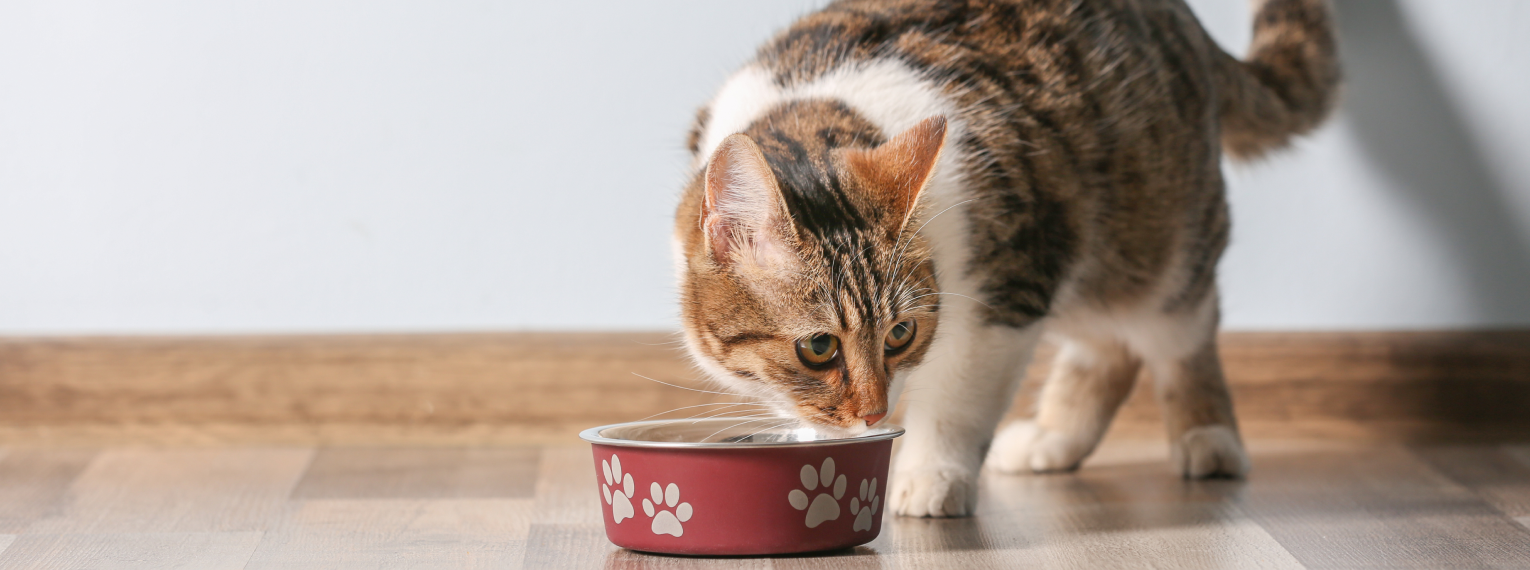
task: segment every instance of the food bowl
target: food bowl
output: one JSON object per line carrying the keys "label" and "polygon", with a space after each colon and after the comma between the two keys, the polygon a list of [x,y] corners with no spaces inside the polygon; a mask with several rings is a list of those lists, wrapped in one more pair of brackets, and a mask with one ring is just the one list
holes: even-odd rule
{"label": "food bowl", "polygon": [[852,438],[832,438],[810,428],[786,426],[760,430],[761,423],[740,418],[632,422],[587,429],[579,435],[593,446],[595,473],[608,540],[619,546],[639,551],[691,555],[757,555],[796,553],[846,548],[866,543],[880,534],[892,440],[905,432],[901,427],[883,424]]}

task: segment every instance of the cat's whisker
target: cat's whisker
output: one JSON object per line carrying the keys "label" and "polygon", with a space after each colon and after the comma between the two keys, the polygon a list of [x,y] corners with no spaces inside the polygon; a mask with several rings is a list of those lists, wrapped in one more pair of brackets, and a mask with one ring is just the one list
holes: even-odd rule
{"label": "cat's whisker", "polygon": [[895,252],[893,257],[897,262],[893,269],[894,274],[901,269],[903,259],[902,254],[913,241],[913,238],[919,234],[927,226],[937,218],[954,208],[976,200],[974,199],[968,199],[949,206],[923,222],[915,231],[908,234],[900,239],[901,244],[895,244]]}
{"label": "cat's whisker", "polygon": [[933,293],[929,293],[915,297],[914,300],[930,296],[941,295],[948,295],[960,297],[971,300],[991,309],[993,308],[986,303],[973,297],[957,293],[945,292],[935,292]]}
{"label": "cat's whisker", "polygon": [[641,378],[668,386],[690,391],[712,394],[730,396],[744,398],[757,398],[751,395],[728,392],[712,391],[686,387],[661,381],[633,372],[632,374]]}
{"label": "cat's whisker", "polygon": [[[642,421],[682,410],[700,407],[724,405],[725,407],[729,407],[741,405],[747,405],[766,406],[769,404],[749,403],[718,402],[714,403],[706,403],[679,407],[645,417],[634,421]],[[709,413],[715,410],[709,410],[700,413]]]}
{"label": "cat's whisker", "polygon": [[[968,199],[949,206],[923,222],[918,228],[904,236],[899,238],[899,242],[895,243],[893,259],[894,265],[890,272],[891,276],[895,277],[901,273],[905,259],[904,255],[908,247],[912,245],[914,238],[927,226],[942,215],[959,206],[975,201],[975,199]],[[915,275],[913,270],[900,277],[896,290],[901,291],[905,290],[909,285],[908,281]]]}
{"label": "cat's whisker", "polygon": [[751,438],[759,434],[770,430],[789,425],[794,422],[800,421],[794,418],[785,422],[775,424],[759,429],[754,432],[750,433],[747,437]]}
{"label": "cat's whisker", "polygon": [[[919,291],[929,290],[934,289],[927,284],[932,275],[927,275],[921,278],[919,282],[919,287],[912,287],[911,281],[915,276],[917,272],[912,270],[899,276],[897,285],[892,288],[892,295],[898,298],[900,304],[910,302],[913,300],[905,298],[909,295]],[[901,270],[903,260],[901,256],[895,261],[895,266],[891,273],[897,275]]]}
{"label": "cat's whisker", "polygon": [[773,407],[766,405],[758,405],[764,409],[744,410],[729,410],[725,411],[707,410],[684,419],[691,419],[704,414],[710,414],[698,419],[713,419],[731,413],[742,413],[746,415],[735,416],[739,418],[751,417],[755,417],[772,414],[779,415],[779,412]]}
{"label": "cat's whisker", "polygon": [[[765,412],[771,411],[771,406],[767,404],[747,404],[766,409],[764,410],[739,410],[735,409],[725,410],[705,410],[692,415],[683,419],[691,419],[696,418],[696,421],[715,418],[730,413],[735,413],[745,411],[757,414]],[[755,415],[739,416],[740,417],[756,417]]]}
{"label": "cat's whisker", "polygon": [[762,433],[789,426],[798,421],[796,420],[792,420],[768,426],[750,433],[744,437],[752,438]]}
{"label": "cat's whisker", "polygon": [[766,419],[770,418],[781,417],[778,413],[768,412],[767,413],[751,414],[736,416],[731,416],[724,418],[720,418],[716,415],[712,416],[697,418],[690,422],[691,426],[701,421],[712,419],[743,419],[762,418]]}
{"label": "cat's whisker", "polygon": [[682,338],[677,340],[669,341],[657,343],[648,343],[635,341],[631,341],[635,344],[645,346],[666,346],[677,345],[683,343],[684,341]]}
{"label": "cat's whisker", "polygon": [[770,430],[800,422],[803,421],[797,417],[785,417],[783,421],[760,428],[744,437],[751,437]]}
{"label": "cat's whisker", "polygon": [[732,428],[749,423],[764,421],[769,421],[777,418],[781,416],[777,416],[773,417],[769,417],[757,419],[752,419],[730,425],[720,429],[699,440],[704,442],[710,439],[717,434]]}

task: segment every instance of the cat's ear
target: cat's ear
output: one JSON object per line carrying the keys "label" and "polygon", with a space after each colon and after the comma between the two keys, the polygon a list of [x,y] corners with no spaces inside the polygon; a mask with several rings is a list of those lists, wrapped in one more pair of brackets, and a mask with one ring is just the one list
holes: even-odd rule
{"label": "cat's ear", "polygon": [[945,144],[946,134],[946,118],[938,115],[926,119],[880,146],[866,150],[857,149],[848,152],[845,158],[850,169],[865,182],[869,192],[878,198],[891,214],[890,220],[893,225],[889,229],[896,235],[900,234],[910,218],[924,189],[928,185]]}
{"label": "cat's ear", "polygon": [[774,176],[762,152],[752,139],[742,133],[731,135],[724,140],[710,158],[705,175],[705,193],[701,216],[704,239],[714,261],[723,265],[731,264],[743,255],[761,263],[779,262],[788,258],[788,242],[796,233]]}

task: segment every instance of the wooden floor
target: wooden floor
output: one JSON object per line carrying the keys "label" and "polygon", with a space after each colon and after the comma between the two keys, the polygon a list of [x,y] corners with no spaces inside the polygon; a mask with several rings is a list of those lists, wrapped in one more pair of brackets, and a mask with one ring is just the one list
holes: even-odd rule
{"label": "wooden floor", "polygon": [[956,520],[888,519],[882,537],[863,548],[817,556],[758,559],[701,559],[652,556],[616,549],[603,536],[589,450],[581,446],[272,448],[224,447],[74,449],[57,447],[0,449],[0,568],[703,568],[1002,568],[1035,567],[1108,568],[1530,568],[1530,445],[1420,445],[1252,441],[1256,469],[1249,481],[1184,482],[1168,473],[1163,443],[1108,443],[1083,470],[1068,476],[985,476],[979,516]]}

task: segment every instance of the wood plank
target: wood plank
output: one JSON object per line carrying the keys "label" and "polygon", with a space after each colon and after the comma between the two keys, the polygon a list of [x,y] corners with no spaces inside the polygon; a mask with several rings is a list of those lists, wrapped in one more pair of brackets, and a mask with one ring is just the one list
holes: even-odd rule
{"label": "wood plank", "polygon": [[1487,503],[1510,517],[1530,517],[1530,466],[1518,460],[1506,446],[1489,444],[1473,445],[1449,445],[1415,446],[1411,450],[1435,470],[1470,490]]}
{"label": "wood plank", "polygon": [[[974,527],[954,534],[975,542],[955,549],[1001,552],[1004,565],[1088,568],[1127,567],[1141,565],[1142,560],[1172,560],[1175,568],[1302,568],[1301,564],[1239,507],[1238,498],[1244,483],[1232,481],[1184,482],[1155,458],[1145,461],[1104,461],[1070,476],[985,474],[977,517],[968,522],[940,522],[935,524]],[[895,548],[908,523],[901,520],[894,523],[891,540]]]}
{"label": "wood plank", "polygon": [[[533,524],[529,529],[522,567],[528,569],[565,569],[623,566],[609,563],[618,553],[627,552],[612,544],[606,539],[603,527],[592,524]],[[660,568],[664,565],[655,563],[647,566]],[[643,566],[629,562],[626,566],[637,567]]]}
{"label": "wood plank", "polygon": [[[632,420],[679,407],[721,401],[723,397],[665,386],[632,374],[695,387],[693,371],[668,333],[510,333],[490,334],[140,338],[0,338],[0,441],[58,444],[133,441],[176,443],[354,443],[366,440],[451,444],[514,441],[569,441],[581,427]],[[1530,330],[1417,332],[1223,333],[1222,354],[1245,433],[1251,436],[1322,436],[1394,441],[1509,440],[1530,430]],[[1144,381],[1121,412],[1117,432],[1159,434],[1156,408]],[[1030,377],[1043,378],[1050,349],[1044,349]],[[1015,416],[1027,415],[1032,381],[1021,395]]]}
{"label": "wood plank", "polygon": [[153,569],[158,570],[237,570],[244,567],[261,538],[261,532],[240,532],[236,533],[129,533],[107,534],[31,534],[18,536],[10,547],[0,553],[0,567],[17,569],[74,568],[109,568],[115,570]]}
{"label": "wood plank", "polygon": [[667,333],[509,333],[431,335],[0,339],[0,415],[9,423],[204,421],[262,423],[314,420],[350,422],[537,422],[575,417],[590,420],[640,417],[652,411],[708,401],[705,395],[671,388],[655,389],[633,372],[675,383],[694,376]]}
{"label": "wood plank", "polygon": [[1014,568],[1025,562],[1017,559],[1025,552],[1020,536],[998,531],[1002,527],[991,526],[986,518],[946,519],[918,519],[902,518],[886,515],[883,521],[883,534],[866,546],[869,551],[877,553],[879,559],[897,567],[920,568],[960,568],[991,569]]}
{"label": "wood plank", "polygon": [[596,479],[593,472],[592,452],[589,445],[544,446],[535,490],[536,504],[536,519],[539,524],[584,526],[603,529],[602,505],[595,487]]}
{"label": "wood plank", "polygon": [[0,532],[22,532],[38,519],[55,513],[61,506],[61,501],[77,477],[98,454],[94,449],[58,449],[21,448],[8,451],[0,461],[0,522]]}
{"label": "wood plank", "polygon": [[193,532],[235,532],[264,530],[278,513],[309,461],[313,451],[306,449],[235,448],[231,449],[121,449],[102,452],[72,481],[57,511],[34,522],[26,532],[41,534],[166,533]]}
{"label": "wood plank", "polygon": [[530,528],[523,567],[527,569],[582,569],[589,568],[702,570],[715,568],[767,570],[772,567],[772,560],[767,558],[713,558],[652,555],[618,548],[606,539],[602,528],[597,526],[556,524],[535,524]]}
{"label": "wood plank", "polygon": [[[1530,469],[1530,445],[1438,445],[1408,446],[1348,441],[1250,440],[1256,470],[1248,481],[1184,481],[1164,465],[1164,442],[1107,441],[1084,469],[1071,475],[983,475],[978,516],[951,520],[886,518],[882,537],[857,549],[809,556],[716,559],[656,556],[621,550],[605,540],[585,446],[543,446],[529,471],[507,463],[527,448],[480,448],[481,456],[430,454],[454,449],[378,448],[356,456],[335,455],[338,466],[377,468],[324,471],[316,455],[305,449],[220,448],[168,449],[47,450],[7,449],[0,465],[0,497],[23,498],[26,488],[51,492],[50,513],[24,531],[0,534],[1,568],[319,568],[352,567],[467,568],[1012,568],[1016,567],[1333,568],[1530,568],[1530,516],[1509,517],[1520,508],[1524,469]],[[483,487],[475,470],[521,479],[535,473],[534,498],[409,498],[414,495],[446,496]],[[375,490],[365,498],[313,498],[346,483]],[[311,465],[318,470],[314,491],[299,492],[301,475]],[[516,488],[488,487],[490,492],[523,494]],[[420,469],[434,459],[447,466],[438,470]]]}
{"label": "wood plank", "polygon": [[1525,466],[1530,468],[1530,445],[1510,444],[1504,446],[1503,449],[1506,454],[1515,459]]}
{"label": "wood plank", "polygon": [[[815,553],[807,555],[777,557],[770,560],[772,568],[779,570],[814,570],[818,569],[835,570],[879,570],[892,567],[910,567],[868,546],[860,546],[852,549],[823,553]],[[951,560],[949,564],[930,565],[924,567],[953,568],[974,568],[973,564],[964,564],[959,560]]]}
{"label": "wood plank", "polygon": [[314,421],[305,420],[279,423],[181,423],[177,422],[125,423],[0,424],[0,442],[18,442],[25,446],[54,448],[147,445],[167,447],[266,446],[367,446],[392,445],[417,446],[518,445],[579,442],[577,432],[591,426],[588,420],[576,420],[535,423],[381,423]]}
{"label": "wood plank", "polygon": [[409,448],[390,447],[324,448],[317,451],[305,474],[292,493],[292,499],[340,499],[529,498],[534,497],[541,449],[535,447],[517,446],[513,447],[468,448],[460,447]]}
{"label": "wood plank", "polygon": [[1433,470],[1398,445],[1358,447],[1344,452],[1319,452],[1257,458],[1249,481],[1238,492],[1243,510],[1308,568],[1386,567],[1391,568],[1530,568],[1530,532],[1477,497],[1474,493]]}
{"label": "wood plank", "polygon": [[317,500],[297,502],[265,536],[245,567],[249,570],[270,569],[290,570],[344,568],[401,568],[422,569],[519,568],[532,512],[532,499],[371,499],[367,500]]}

